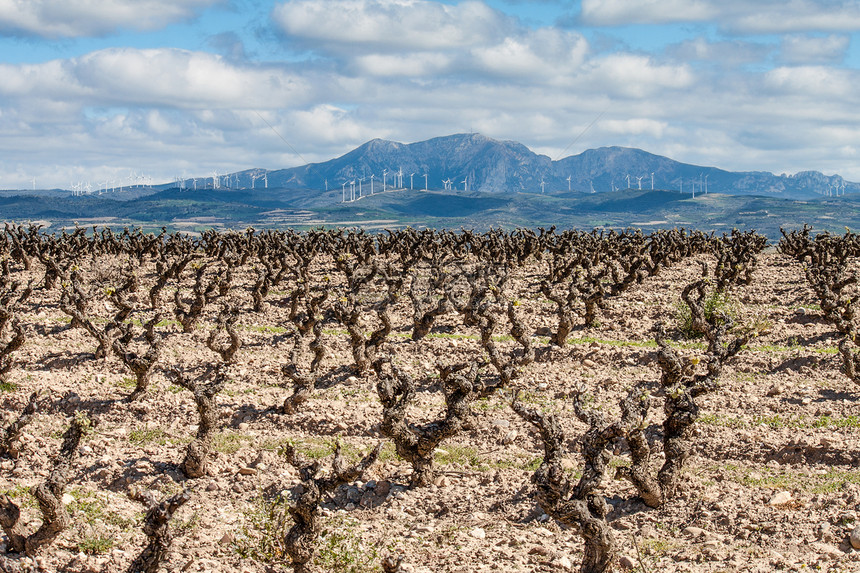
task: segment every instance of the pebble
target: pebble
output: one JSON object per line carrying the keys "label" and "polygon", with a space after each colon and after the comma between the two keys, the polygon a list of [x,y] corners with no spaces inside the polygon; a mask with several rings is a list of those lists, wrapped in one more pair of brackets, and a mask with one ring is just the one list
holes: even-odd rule
{"label": "pebble", "polygon": [[706,531],[698,527],[690,526],[683,529],[682,533],[694,538],[704,537]]}
{"label": "pebble", "polygon": [[573,565],[570,559],[565,555],[559,558],[556,563],[562,569],[566,571],[570,571],[573,569]]}
{"label": "pebble", "polygon": [[856,526],[853,530],[850,535],[849,539],[851,546],[855,549],[860,550],[860,526]]}
{"label": "pebble", "polygon": [[256,468],[248,467],[244,467],[240,469],[239,470],[239,474],[244,475],[255,475],[259,472]]}
{"label": "pebble", "polygon": [[830,558],[839,559],[844,555],[840,549],[834,545],[826,543],[814,542],[816,543],[811,544],[814,550],[818,553],[826,556]]}
{"label": "pebble", "polygon": [[220,488],[217,482],[213,481],[211,481],[204,490],[209,492],[213,491],[218,491]]}
{"label": "pebble", "polygon": [[233,542],[234,541],[234,537],[231,532],[226,532],[219,541],[219,544],[223,545],[227,545]]}
{"label": "pebble", "polygon": [[597,365],[594,361],[589,359],[586,359],[582,361],[582,365],[588,368],[593,369],[597,367]]}
{"label": "pebble", "polygon": [[470,535],[474,538],[479,539],[485,539],[486,537],[486,533],[484,529],[479,527],[476,527],[470,531]]}
{"label": "pebble", "polygon": [[244,422],[242,422],[238,424],[238,430],[241,431],[246,431],[250,427],[248,423]]}
{"label": "pebble", "polygon": [[68,505],[75,501],[74,497],[68,493],[64,493],[62,496],[61,500],[63,504],[64,505]]}
{"label": "pebble", "polygon": [[780,491],[772,496],[767,503],[771,506],[777,506],[785,504],[793,500],[793,497],[791,493],[787,491]]}
{"label": "pebble", "polygon": [[622,555],[619,559],[619,565],[622,570],[630,570],[637,569],[638,565],[637,561],[630,557],[626,555]]}

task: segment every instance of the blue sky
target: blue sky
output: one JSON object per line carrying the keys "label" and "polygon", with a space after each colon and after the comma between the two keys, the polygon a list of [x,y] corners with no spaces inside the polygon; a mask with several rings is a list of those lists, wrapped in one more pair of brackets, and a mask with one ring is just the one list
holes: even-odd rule
{"label": "blue sky", "polygon": [[[493,138],[515,140],[554,158],[609,144],[636,147],[683,161],[731,169],[794,172],[814,169],[860,181],[860,44],[860,3],[856,0],[541,0],[446,1],[414,0],[31,0],[0,3],[0,188],[50,187],[82,184],[94,188],[121,182],[203,176],[257,167],[274,169],[333,158],[375,137],[408,142],[475,130]],[[582,131],[597,117],[599,121],[577,140]]]}

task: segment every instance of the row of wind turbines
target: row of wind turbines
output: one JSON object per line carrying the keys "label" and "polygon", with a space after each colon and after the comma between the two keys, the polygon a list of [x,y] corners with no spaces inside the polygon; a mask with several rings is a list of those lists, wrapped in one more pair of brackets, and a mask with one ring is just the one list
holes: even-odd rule
{"label": "row of wind turbines", "polygon": [[[353,202],[364,197],[363,183],[369,179],[370,185],[370,190],[369,195],[376,194],[374,183],[377,177],[374,173],[369,174],[371,175],[342,182],[342,202]],[[405,190],[403,182],[404,174],[401,167],[395,172],[384,169],[382,175],[382,192],[388,191],[388,176],[392,175],[393,179],[390,191]],[[414,177],[416,173],[409,174],[410,184],[409,189],[414,191]],[[428,174],[424,172],[424,190],[428,191]],[[349,186],[349,199],[347,199],[347,186]],[[328,186],[326,180],[326,191]]]}

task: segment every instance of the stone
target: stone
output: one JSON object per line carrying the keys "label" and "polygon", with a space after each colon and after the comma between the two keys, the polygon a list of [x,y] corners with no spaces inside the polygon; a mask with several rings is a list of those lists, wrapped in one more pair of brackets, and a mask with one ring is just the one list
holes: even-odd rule
{"label": "stone", "polygon": [[640,533],[641,536],[646,539],[655,539],[659,537],[657,530],[652,526],[648,524],[642,526]]}
{"label": "stone", "polygon": [[220,488],[217,482],[213,481],[211,481],[204,490],[209,492],[213,491],[218,491]]}
{"label": "stone", "polygon": [[565,554],[558,559],[556,563],[562,569],[566,571],[571,571],[573,568],[573,564],[569,558]]}
{"label": "stone", "polygon": [[589,359],[585,359],[582,361],[582,365],[588,368],[593,369],[597,367],[597,365],[593,360]]}
{"label": "stone", "polygon": [[233,542],[234,541],[234,537],[231,532],[226,532],[219,541],[220,546],[221,545],[227,545]]}
{"label": "stone", "polygon": [[622,555],[619,559],[619,567],[623,570],[632,570],[638,568],[638,562],[632,558],[626,555]]}
{"label": "stone", "polygon": [[839,559],[844,555],[840,549],[834,545],[826,543],[815,542],[811,544],[812,548],[818,553],[832,559]]}
{"label": "stone", "polygon": [[470,531],[470,536],[477,539],[485,539],[486,537],[486,533],[484,529],[479,527],[476,527]]}
{"label": "stone", "polygon": [[255,475],[259,472],[256,468],[248,467],[244,467],[238,470],[240,475],[245,475],[250,476]]}
{"label": "stone", "polygon": [[61,500],[63,504],[64,505],[68,505],[75,501],[75,498],[71,495],[65,492],[62,496]]}
{"label": "stone", "polygon": [[706,533],[704,529],[698,527],[690,526],[683,529],[681,532],[691,537],[696,538],[704,537],[705,533]]}
{"label": "stone", "polygon": [[768,505],[773,506],[777,506],[785,504],[790,502],[794,499],[791,493],[787,491],[780,491],[773,495],[767,503]]}
{"label": "stone", "polygon": [[850,545],[855,549],[860,550],[860,525],[854,528],[849,537]]}

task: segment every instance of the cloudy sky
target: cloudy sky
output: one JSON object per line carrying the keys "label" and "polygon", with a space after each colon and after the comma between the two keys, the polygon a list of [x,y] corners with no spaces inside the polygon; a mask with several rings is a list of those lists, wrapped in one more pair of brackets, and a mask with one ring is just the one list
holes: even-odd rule
{"label": "cloudy sky", "polygon": [[145,178],[159,181],[260,167],[274,169],[334,158],[375,137],[407,142],[472,130],[499,139],[516,140],[555,159],[600,146],[633,146],[682,161],[737,170],[764,170],[779,173],[814,169],[860,181],[860,0],[288,0],[0,0],[0,188],[54,187],[82,182],[94,189],[108,182]]}

